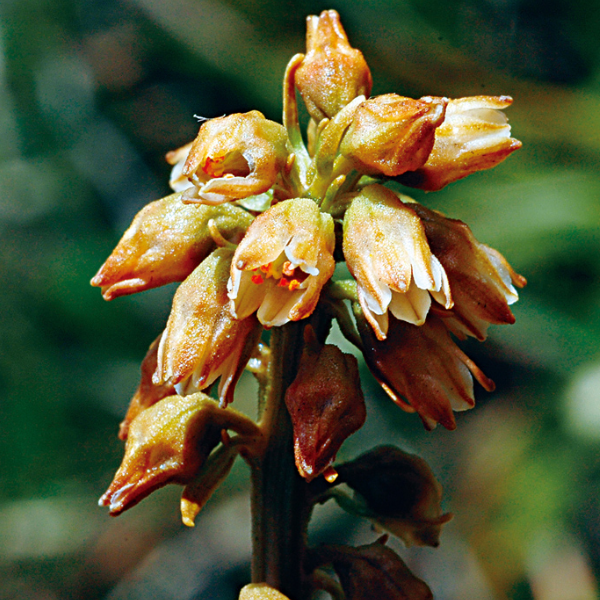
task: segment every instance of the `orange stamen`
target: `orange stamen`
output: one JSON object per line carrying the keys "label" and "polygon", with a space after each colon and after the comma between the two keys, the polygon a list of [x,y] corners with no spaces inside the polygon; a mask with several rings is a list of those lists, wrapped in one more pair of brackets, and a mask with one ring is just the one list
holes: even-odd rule
{"label": "orange stamen", "polygon": [[292,291],[296,290],[300,285],[300,282],[296,279],[294,279],[290,281],[288,287],[289,290]]}
{"label": "orange stamen", "polygon": [[288,287],[288,285],[290,282],[284,277],[282,277],[277,284],[278,287]]}
{"label": "orange stamen", "polygon": [[264,278],[259,274],[254,274],[256,275],[252,275],[251,280],[254,284],[261,284],[264,282]]}
{"label": "orange stamen", "polygon": [[261,266],[260,269],[263,273],[268,273],[271,267],[271,264],[273,263],[268,263],[266,264]]}
{"label": "orange stamen", "polygon": [[283,274],[287,276],[288,277],[293,277],[295,269],[290,261],[285,261],[283,264],[282,270]]}

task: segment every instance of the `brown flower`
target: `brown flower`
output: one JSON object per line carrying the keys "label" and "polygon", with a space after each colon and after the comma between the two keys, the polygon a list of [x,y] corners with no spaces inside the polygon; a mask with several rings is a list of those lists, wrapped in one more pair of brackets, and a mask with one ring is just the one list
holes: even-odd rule
{"label": "brown flower", "polygon": [[294,433],[294,444],[296,465],[301,476],[310,481],[326,470],[332,463],[340,447],[347,437],[356,431],[364,424],[366,417],[366,409],[360,383],[357,360],[353,356],[344,353],[335,346],[329,345],[320,346],[311,327],[306,327],[305,332],[305,343],[296,378],[286,392],[285,402],[291,417]]}
{"label": "brown flower", "polygon": [[403,184],[429,191],[435,191],[474,172],[494,167],[523,145],[520,141],[509,136],[511,129],[504,114],[499,111],[513,104],[510,96],[476,96],[450,100],[447,107],[444,123],[435,130],[435,144],[425,164],[414,172],[407,173],[400,179]]}
{"label": "brown flower", "polygon": [[222,236],[236,241],[252,222],[252,216],[243,209],[229,205],[217,207],[184,204],[181,199],[182,193],[176,193],[147,205],[138,213],[112,253],[91,281],[92,286],[101,287],[103,296],[107,300],[161,286],[172,282],[183,281],[216,246],[207,224],[212,220]]}
{"label": "brown flower", "polygon": [[331,563],[339,577],[345,596],[346,600],[385,600],[389,599],[416,600],[432,600],[433,596],[428,586],[421,580],[415,576],[397,554],[390,548],[385,546],[385,537],[375,543],[355,548],[344,546],[328,545],[320,548],[314,552],[322,563]]}
{"label": "brown flower", "polygon": [[195,186],[184,191],[185,202],[198,202],[206,204],[217,204],[262,193],[270,189],[286,163],[288,156],[286,131],[282,125],[266,119],[260,111],[252,111],[243,114],[238,113],[209,120],[202,125],[197,137],[193,143],[182,172]]}
{"label": "brown flower", "polygon": [[315,202],[305,198],[296,198],[279,203],[258,216],[237,248],[232,263],[229,293],[233,314],[239,319],[243,319],[257,311],[258,320],[267,327],[279,326],[289,321],[296,321],[309,316],[315,308],[322,288],[332,275],[335,267],[333,252],[335,241],[333,220],[330,215],[320,211]]}
{"label": "brown flower", "polygon": [[455,333],[463,337],[465,333],[481,340],[485,339],[489,324],[512,324],[516,319],[508,306],[517,301],[518,295],[514,286],[523,287],[526,283],[525,278],[517,274],[499,252],[477,241],[468,226],[461,221],[447,218],[440,213],[426,208],[419,204],[415,203],[410,205],[421,219],[431,250],[438,257],[448,276],[454,302],[454,306],[451,311],[437,311],[445,320],[448,327]]}
{"label": "brown flower", "polygon": [[322,11],[319,17],[310,15],[307,19],[307,53],[295,75],[295,81],[310,114],[317,123],[323,119],[335,116],[340,110],[357,96],[369,96],[372,85],[371,74],[362,53],[350,46],[345,32],[340,22],[338,13],[334,10]]}
{"label": "brown flower", "polygon": [[413,171],[425,163],[433,147],[436,128],[443,122],[447,102],[445,98],[424,97],[418,100],[391,94],[387,94],[367,100],[359,106],[340,146],[341,153],[353,162],[356,169],[362,173],[377,175],[396,176],[408,171]]}
{"label": "brown flower", "polygon": [[358,297],[365,316],[380,340],[385,339],[388,331],[388,310],[398,319],[419,325],[424,322],[431,304],[431,295],[447,308],[451,308],[452,302],[448,280],[443,267],[430,249],[421,221],[411,207],[401,202],[391,190],[377,184],[367,186],[354,198],[345,215],[343,249],[348,267],[358,284]]}
{"label": "brown flower", "polygon": [[452,518],[452,514],[442,514],[441,507],[442,489],[427,463],[420,457],[405,452],[393,446],[380,446],[347,463],[336,466],[340,483],[346,483],[354,492],[358,493],[360,501],[366,506],[369,517],[380,527],[402,539],[407,546],[418,545],[438,546],[442,526]]}
{"label": "brown flower", "polygon": [[491,391],[495,386],[454,343],[441,319],[431,314],[421,327],[391,318],[387,340],[382,341],[376,340],[371,328],[355,304],[355,312],[362,341],[365,359],[373,374],[388,394],[396,403],[409,412],[417,411],[426,428],[431,430],[438,422],[448,429],[457,427],[452,411],[466,410],[474,406],[473,374],[486,390]]}
{"label": "brown flower", "polygon": [[171,313],[158,350],[158,364],[154,381],[158,384],[167,382],[175,385],[178,393],[185,394],[201,390],[208,387],[220,376],[219,395],[222,404],[226,405],[232,400],[235,386],[258,340],[260,333],[260,326],[253,315],[241,320],[235,319],[231,313],[227,291],[227,284],[233,253],[231,249],[222,248],[213,252],[179,287],[174,297]]}

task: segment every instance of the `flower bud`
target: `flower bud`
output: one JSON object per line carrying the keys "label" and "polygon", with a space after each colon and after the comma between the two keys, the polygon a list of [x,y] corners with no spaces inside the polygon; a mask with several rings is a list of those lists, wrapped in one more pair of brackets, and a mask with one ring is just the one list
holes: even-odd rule
{"label": "flower bud", "polygon": [[391,94],[387,94],[367,100],[358,107],[353,120],[340,145],[341,154],[351,160],[359,172],[372,175],[396,176],[408,171],[413,171],[425,163],[433,147],[436,128],[443,122],[447,102],[445,98],[424,97],[418,100]]}
{"label": "flower bud", "polygon": [[122,441],[127,439],[129,427],[133,419],[140,413],[165,397],[176,394],[174,386],[168,383],[156,385],[153,383],[152,378],[157,366],[157,353],[160,341],[160,335],[151,345],[141,365],[141,379],[138,387],[131,401],[125,418],[120,425],[119,437]]}
{"label": "flower bud", "polygon": [[109,506],[111,514],[116,515],[133,506],[155,490],[171,482],[184,484],[192,480],[194,476],[212,450],[220,441],[222,424],[214,424],[214,410],[218,411],[216,402],[203,394],[199,393],[188,397],[172,396],[163,399],[138,415],[131,423],[123,461],[110,486],[99,502],[101,506]]}
{"label": "flower bud", "polygon": [[181,201],[182,193],[176,193],[147,205],[136,216],[116,247],[91,282],[92,286],[101,287],[103,296],[107,301],[121,296],[135,293],[185,279],[216,246],[209,230],[208,223],[212,219],[216,227],[223,236],[234,240],[243,234],[252,221],[252,215],[240,208],[228,205],[219,207],[187,205]]}
{"label": "flower bud", "polygon": [[233,314],[239,319],[243,319],[257,311],[258,320],[267,327],[278,326],[307,317],[314,311],[323,285],[330,279],[335,267],[333,252],[335,241],[333,218],[328,214],[321,212],[314,201],[304,198],[297,198],[278,203],[257,217],[236,250],[232,263],[229,293]]}
{"label": "flower bud", "polygon": [[363,351],[367,364],[375,377],[393,401],[409,412],[417,411],[427,429],[433,429],[438,422],[451,431],[457,426],[452,412],[465,410],[474,407],[473,374],[486,390],[491,391],[495,386],[454,343],[442,321],[434,315],[430,315],[421,327],[394,319],[390,320],[388,338],[383,341],[376,340],[371,328],[355,305],[355,311],[360,335],[363,342]]}
{"label": "flower bud", "polygon": [[380,340],[385,339],[388,329],[388,310],[398,319],[419,325],[424,322],[431,304],[431,296],[447,308],[451,308],[452,302],[448,280],[443,267],[431,251],[420,219],[410,206],[402,203],[394,193],[382,185],[368,185],[354,198],[345,215],[343,251],[348,267],[358,284],[358,297],[365,316]]}
{"label": "flower bud", "polygon": [[452,514],[441,514],[442,489],[426,462],[420,457],[405,452],[393,446],[381,446],[370,451],[347,463],[336,466],[340,483],[345,483],[357,493],[371,515],[370,516],[379,526],[402,539],[407,546],[418,545],[438,546],[442,526],[452,518]]}
{"label": "flower bud", "polygon": [[295,457],[296,465],[301,476],[310,481],[327,469],[331,464],[345,439],[364,425],[366,417],[365,403],[361,387],[356,357],[344,353],[335,346],[319,344],[311,327],[306,327],[305,332],[305,343],[296,378],[286,392],[285,401],[293,424]]}
{"label": "flower bud", "polygon": [[520,141],[509,136],[511,129],[504,114],[499,111],[511,105],[513,99],[508,96],[477,96],[450,100],[447,107],[445,121],[435,132],[435,143],[427,161],[414,172],[407,173],[399,180],[405,185],[430,191],[435,191],[474,172],[494,167],[523,145]]}
{"label": "flower bud", "polygon": [[319,17],[310,15],[307,19],[307,53],[295,75],[295,82],[307,107],[310,116],[318,123],[323,119],[333,117],[346,105],[355,98],[362,95],[369,97],[372,85],[372,78],[366,62],[361,52],[351,47],[336,10],[322,11]]}
{"label": "flower bud", "polygon": [[273,186],[278,175],[285,165],[288,157],[286,129],[281,125],[267,119],[258,111],[252,111],[243,114],[239,113],[208,120],[202,126],[192,146],[182,172],[195,186],[184,191],[185,202],[198,202],[208,204],[217,204],[266,192]]}
{"label": "flower bud", "polygon": [[261,329],[254,315],[239,321],[231,314],[227,292],[227,284],[233,251],[222,247],[212,253],[179,287],[174,297],[171,313],[158,350],[158,364],[154,381],[158,383],[168,382],[175,385],[178,393],[185,394],[204,389],[220,377],[219,396],[222,404],[226,405],[232,400],[235,386],[258,340]]}
{"label": "flower bud", "polygon": [[346,546],[324,546],[317,549],[315,553],[320,561],[332,564],[338,576],[347,600],[383,600],[392,599],[415,600],[432,600],[433,596],[428,586],[421,580],[414,575],[398,555],[390,548],[385,545],[385,538],[372,544],[354,548]]}
{"label": "flower bud", "polygon": [[448,328],[461,337],[467,334],[484,341],[489,324],[512,324],[516,319],[508,306],[517,301],[518,295],[514,286],[523,287],[526,283],[525,278],[517,274],[499,252],[477,241],[468,226],[461,221],[444,217],[441,213],[429,209],[416,203],[410,205],[421,219],[430,247],[446,270],[452,291],[454,302],[452,310],[442,315]]}

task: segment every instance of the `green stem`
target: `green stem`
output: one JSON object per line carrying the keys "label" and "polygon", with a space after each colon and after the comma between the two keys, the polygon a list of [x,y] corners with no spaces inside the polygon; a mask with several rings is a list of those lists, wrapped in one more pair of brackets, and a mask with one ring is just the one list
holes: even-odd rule
{"label": "green stem", "polygon": [[285,392],[295,378],[303,344],[303,323],[290,323],[280,328],[273,328],[271,338],[271,358],[268,376],[269,382],[265,390],[265,411],[261,425],[267,440],[264,455],[252,462],[252,528],[253,542],[252,581],[256,583],[265,582],[281,591],[293,600],[301,600],[305,597],[302,573],[307,520],[306,484],[298,474],[294,461],[292,425],[284,402]]}

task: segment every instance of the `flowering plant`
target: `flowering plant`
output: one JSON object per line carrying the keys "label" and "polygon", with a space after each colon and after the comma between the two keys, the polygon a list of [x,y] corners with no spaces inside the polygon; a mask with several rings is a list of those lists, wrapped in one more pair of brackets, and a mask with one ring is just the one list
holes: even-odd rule
{"label": "flowering plant", "polygon": [[[316,589],[325,589],[333,598],[429,598],[430,591],[385,544],[386,538],[359,548],[339,546],[307,547],[305,534],[313,504],[334,498],[343,509],[367,519],[408,544],[438,545],[442,525],[452,517],[441,512],[441,488],[425,461],[393,447],[381,447],[340,466],[334,460],[344,440],[364,424],[366,413],[356,358],[325,342],[333,322],[363,354],[368,367],[392,400],[407,412],[417,413],[427,429],[457,427],[454,413],[474,406],[473,378],[489,391],[494,385],[453,341],[471,336],[483,341],[489,325],[513,323],[512,305],[525,282],[498,252],[476,240],[468,227],[397,192],[390,182],[431,191],[498,163],[519,148],[501,111],[512,103],[508,96],[460,98],[423,97],[417,100],[393,94],[371,97],[372,76],[361,52],[351,47],[335,10],[308,17],[307,52],[292,57],[284,77],[283,124],[274,123],[257,111],[206,120],[193,142],[170,153],[172,195],[147,205],[139,214],[93,280],[107,300],[181,280],[165,330],[151,346],[142,365],[142,378],[119,434],[127,445],[122,465],[100,502],[117,515],[166,483],[185,485],[181,505],[183,523],[189,525],[240,456],[251,466],[254,539],[253,583],[242,590],[240,599],[307,598]],[[260,390],[258,423],[230,407],[236,384],[245,368],[256,375]],[[305,144],[298,120],[297,91],[303,99],[310,117]]]}

